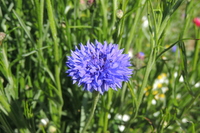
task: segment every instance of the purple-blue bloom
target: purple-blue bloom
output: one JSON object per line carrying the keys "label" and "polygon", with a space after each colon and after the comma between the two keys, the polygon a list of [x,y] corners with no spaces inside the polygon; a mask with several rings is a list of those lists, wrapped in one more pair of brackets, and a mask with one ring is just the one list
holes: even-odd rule
{"label": "purple-blue bloom", "polygon": [[175,44],[172,48],[172,52],[176,52],[177,48],[177,46]]}
{"label": "purple-blue bloom", "polygon": [[131,76],[130,75],[132,74],[132,70],[133,69],[127,68],[131,66],[129,59],[130,59],[128,55],[126,54],[122,54],[123,50],[123,49],[119,50],[117,44],[109,44],[105,41],[103,45],[99,42],[96,40],[94,44],[87,41],[87,45],[80,44],[80,49],[77,47],[75,47],[75,51],[71,51],[71,56],[68,56],[68,60],[66,63],[69,69],[65,72],[67,73],[72,77],[73,83],[78,83],[79,86],[83,86],[83,90],[86,90],[91,92],[95,90],[96,91],[100,92],[102,94],[110,88],[114,89],[112,90],[117,90],[117,88],[121,88],[123,80],[124,81],[128,81]]}
{"label": "purple-blue bloom", "polygon": [[145,57],[145,54],[142,52],[140,52],[136,54],[136,56],[138,59],[142,59],[142,61]]}

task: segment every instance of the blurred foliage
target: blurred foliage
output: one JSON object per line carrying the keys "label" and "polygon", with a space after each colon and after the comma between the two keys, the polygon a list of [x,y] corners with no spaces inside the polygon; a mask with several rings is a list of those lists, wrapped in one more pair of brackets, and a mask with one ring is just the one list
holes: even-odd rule
{"label": "blurred foliage", "polygon": [[[125,53],[129,54],[133,65],[134,73],[128,83],[124,83],[123,87],[117,91],[110,90],[100,97],[92,122],[87,132],[99,132],[115,133],[122,132],[129,133],[148,132],[164,132],[168,133],[183,132],[200,132],[200,123],[199,104],[200,86],[199,49],[200,29],[191,21],[196,17],[200,17],[200,3],[196,0],[137,0],[133,1],[129,0],[61,0],[57,1],[49,0],[0,0],[0,31],[6,34],[5,38],[1,35],[0,46],[0,132],[11,133],[17,132],[24,133],[44,133],[63,132],[76,133],[80,132],[85,124],[85,120],[89,114],[92,103],[92,94],[81,90],[77,85],[72,84],[71,80],[64,71],[68,70],[65,66],[66,58],[74,48],[80,43],[84,44],[88,41],[93,41],[96,39],[100,42],[107,41],[107,42],[119,44],[120,48],[124,48]],[[141,59],[136,56],[139,51],[145,53],[145,58]]]}

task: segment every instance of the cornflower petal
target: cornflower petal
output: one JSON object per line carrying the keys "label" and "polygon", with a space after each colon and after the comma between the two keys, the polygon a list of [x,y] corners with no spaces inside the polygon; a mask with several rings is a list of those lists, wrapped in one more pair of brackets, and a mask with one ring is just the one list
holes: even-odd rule
{"label": "cornflower petal", "polygon": [[131,76],[133,70],[129,68],[127,68],[131,66],[130,60],[129,62],[130,58],[127,54],[122,54],[124,50],[125,49],[118,49],[118,45],[116,44],[108,44],[105,40],[103,45],[99,42],[96,40],[93,44],[88,41],[86,45],[80,44],[80,49],[77,47],[75,47],[75,51],[71,51],[71,56],[67,56],[68,60],[67,59],[66,65],[69,69],[66,72],[71,78],[72,76],[73,84],[77,82],[78,86],[83,86],[83,90],[93,92],[93,91],[97,91],[101,93],[102,94],[110,88],[117,91],[117,88],[121,88],[122,86],[122,82],[124,81],[128,81]]}

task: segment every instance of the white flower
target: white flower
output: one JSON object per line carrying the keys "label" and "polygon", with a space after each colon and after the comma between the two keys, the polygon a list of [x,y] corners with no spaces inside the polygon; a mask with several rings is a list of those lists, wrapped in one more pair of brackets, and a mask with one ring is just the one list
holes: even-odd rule
{"label": "white flower", "polygon": [[153,115],[154,117],[158,117],[160,113],[159,111],[155,112]]}
{"label": "white flower", "polygon": [[130,116],[126,114],[122,115],[118,114],[120,115],[117,115],[117,117],[118,119],[123,121],[126,122],[130,119]]}
{"label": "white flower", "polygon": [[129,115],[125,115],[127,114],[123,115],[122,120],[126,122],[130,119]]}
{"label": "white flower", "polygon": [[184,79],[182,75],[179,80],[179,82],[184,82]]}
{"label": "white flower", "polygon": [[199,82],[195,84],[196,89],[197,88],[200,87],[200,82]]}
{"label": "white flower", "polygon": [[[179,82],[184,82],[184,79],[182,75],[179,80]],[[175,79],[178,75],[178,73],[176,71],[174,74]]]}
{"label": "white flower", "polygon": [[147,28],[149,23],[148,22],[148,18],[145,16],[142,17],[143,24],[142,24],[144,28]]}
{"label": "white flower", "polygon": [[123,125],[119,125],[118,127],[121,132],[123,132],[125,128],[125,126]]}
{"label": "white flower", "polygon": [[133,52],[131,48],[128,52],[128,56],[131,58],[133,58]]}
{"label": "white flower", "polygon": [[47,126],[48,122],[49,124],[49,119],[48,118],[44,118],[40,120],[40,121],[43,126]]}
{"label": "white flower", "polygon": [[156,100],[154,98],[152,101],[153,106],[154,105],[156,104]]}
{"label": "white flower", "polygon": [[187,123],[189,121],[185,118],[183,118],[182,121],[183,123]]}

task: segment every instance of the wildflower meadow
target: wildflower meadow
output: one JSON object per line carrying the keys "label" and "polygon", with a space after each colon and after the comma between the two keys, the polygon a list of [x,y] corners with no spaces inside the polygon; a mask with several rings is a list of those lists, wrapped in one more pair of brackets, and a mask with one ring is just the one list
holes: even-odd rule
{"label": "wildflower meadow", "polygon": [[0,0],[0,133],[200,133],[200,31],[200,0]]}

